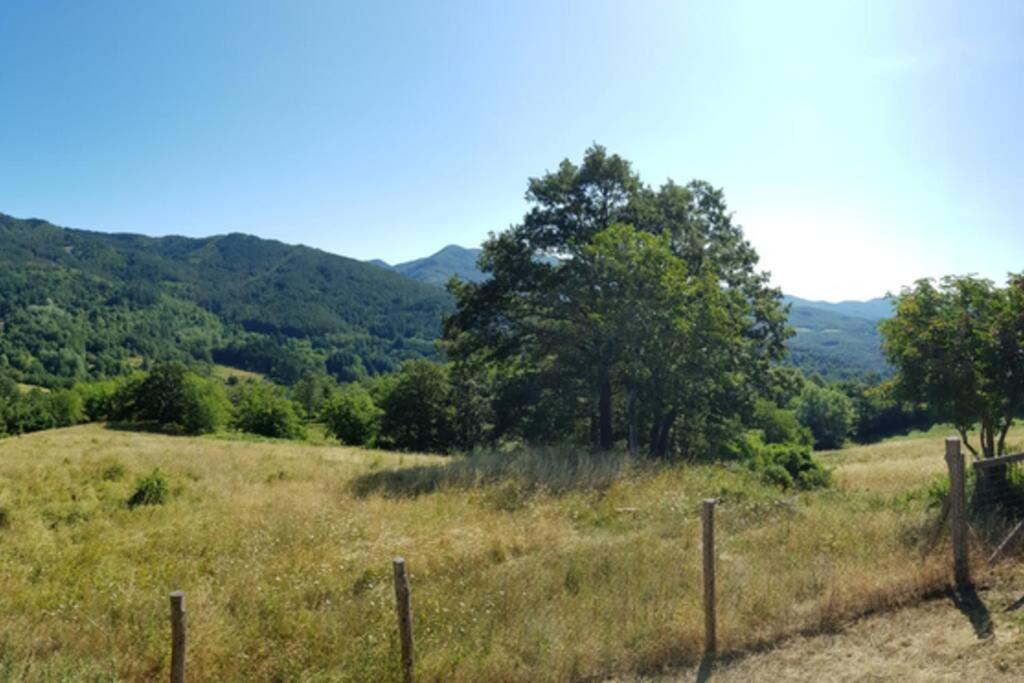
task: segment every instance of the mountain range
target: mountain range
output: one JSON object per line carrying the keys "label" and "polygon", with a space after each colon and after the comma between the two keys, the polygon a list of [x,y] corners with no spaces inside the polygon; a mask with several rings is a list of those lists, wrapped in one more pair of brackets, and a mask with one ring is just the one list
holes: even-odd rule
{"label": "mountain range", "polygon": [[[214,362],[263,373],[286,384],[310,372],[327,372],[342,381],[393,370],[406,358],[436,357],[442,316],[454,307],[443,285],[452,276],[476,282],[485,277],[476,266],[480,250],[451,245],[428,257],[394,265],[382,261],[363,262],[315,249],[236,233],[205,238],[162,237],[94,232],[59,227],[38,219],[18,219],[0,213],[0,370],[26,383],[52,387],[117,375],[148,361],[175,359]],[[832,304],[789,297],[790,319],[797,332],[790,345],[794,362],[805,370],[836,378],[886,371],[875,323],[890,310],[884,300]]]}

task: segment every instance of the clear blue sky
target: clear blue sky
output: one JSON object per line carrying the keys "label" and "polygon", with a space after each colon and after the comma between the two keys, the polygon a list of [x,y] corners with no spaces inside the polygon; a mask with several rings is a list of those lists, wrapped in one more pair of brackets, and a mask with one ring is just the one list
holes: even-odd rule
{"label": "clear blue sky", "polygon": [[81,228],[199,236],[238,230],[364,259],[406,260],[431,253],[449,242],[471,246],[523,216],[525,181],[598,142],[632,160],[647,182],[704,178],[721,187],[778,285],[799,296],[830,299],[874,297],[923,276],[975,272],[1002,281],[1007,271],[1024,271],[1024,138],[1024,3],[944,2],[475,2],[369,3],[288,1],[58,2],[9,0],[0,5],[0,211]]}

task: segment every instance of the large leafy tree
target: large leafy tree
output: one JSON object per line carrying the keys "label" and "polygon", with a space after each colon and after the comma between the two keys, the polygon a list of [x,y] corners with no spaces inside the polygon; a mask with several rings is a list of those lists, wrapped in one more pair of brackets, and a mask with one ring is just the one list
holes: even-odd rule
{"label": "large leafy tree", "polygon": [[[720,192],[699,181],[684,187],[670,182],[656,191],[642,184],[628,162],[594,145],[578,166],[566,159],[555,172],[530,180],[526,197],[531,207],[521,223],[487,241],[479,265],[492,277],[480,283],[452,283],[458,310],[446,322],[447,350],[456,363],[491,368],[495,376],[512,380],[498,390],[499,400],[510,386],[514,396],[547,404],[560,419],[528,434],[553,440],[577,436],[579,413],[590,417],[589,437],[598,448],[609,449],[616,436],[616,414],[621,415],[629,444],[638,449],[642,424],[648,426],[648,447],[655,454],[667,454],[680,418],[700,429],[749,403],[775,359],[782,357],[787,329],[778,291],[767,287],[766,276],[755,271],[757,256],[732,221]],[[533,413],[527,417],[535,425],[544,423]]]}
{"label": "large leafy tree", "polygon": [[[908,399],[927,403],[939,418],[953,423],[971,454],[988,458],[1005,453],[1007,433],[1024,406],[1024,275],[1012,275],[1004,289],[989,281],[973,277],[948,277],[937,283],[923,279],[898,297],[895,317],[881,323],[885,351],[889,360],[898,371],[896,388]],[[976,447],[967,436],[974,426],[979,427],[979,442]]]}

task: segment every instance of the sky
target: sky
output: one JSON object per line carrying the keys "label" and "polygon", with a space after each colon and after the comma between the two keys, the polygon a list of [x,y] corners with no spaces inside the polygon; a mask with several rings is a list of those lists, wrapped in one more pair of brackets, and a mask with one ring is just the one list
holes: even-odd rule
{"label": "sky", "polygon": [[471,246],[521,220],[527,179],[581,156],[594,141],[632,161],[645,183],[702,178],[723,189],[729,205],[777,286],[799,297],[832,300],[878,297],[923,277],[975,273],[1002,283],[1008,271],[1024,271],[1024,135],[1024,3],[1006,2],[597,2],[349,2],[218,0],[56,2],[0,2],[0,212],[84,229],[198,236],[240,231],[358,258],[399,262],[427,255],[450,243]]}

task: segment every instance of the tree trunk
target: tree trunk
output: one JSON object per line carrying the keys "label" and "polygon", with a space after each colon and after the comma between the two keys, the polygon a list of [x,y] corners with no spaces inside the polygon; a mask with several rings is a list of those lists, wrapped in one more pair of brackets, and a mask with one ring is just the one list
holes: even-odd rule
{"label": "tree trunk", "polygon": [[668,454],[670,436],[672,427],[677,416],[677,411],[673,410],[662,415],[656,420],[652,429],[652,440],[650,449],[652,456],[659,458],[665,458]]}
{"label": "tree trunk", "polygon": [[602,369],[599,381],[598,419],[599,423],[599,434],[598,445],[600,450],[605,451],[610,450],[612,446],[612,394],[611,383],[607,376],[607,372]]}
{"label": "tree trunk", "polygon": [[627,405],[628,423],[628,445],[629,453],[635,457],[639,454],[638,431],[636,409],[636,388],[630,388]]}
{"label": "tree trunk", "polygon": [[[1008,469],[1005,465],[983,468],[978,474],[977,485],[977,500],[981,507],[989,508],[1005,502],[1009,492]],[[980,439],[983,453],[985,458],[992,458],[1001,453],[1003,446],[1001,441],[998,454],[997,452],[994,425],[989,421],[981,421]]]}

